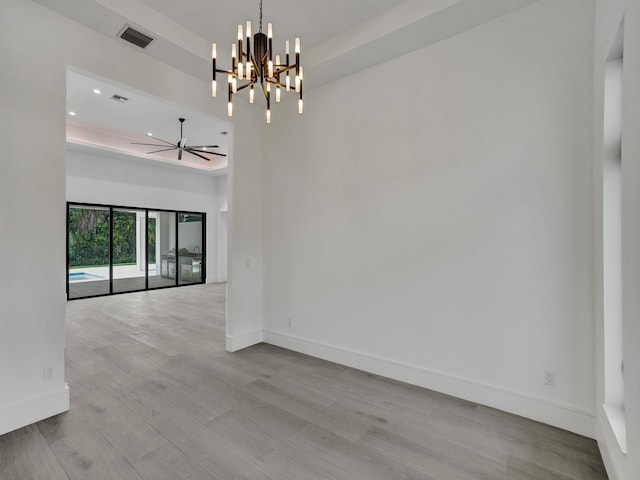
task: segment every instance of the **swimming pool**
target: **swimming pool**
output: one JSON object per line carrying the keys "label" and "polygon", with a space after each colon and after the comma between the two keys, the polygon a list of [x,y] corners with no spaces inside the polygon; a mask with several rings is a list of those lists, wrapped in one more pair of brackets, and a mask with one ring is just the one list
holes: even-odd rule
{"label": "swimming pool", "polygon": [[80,281],[97,280],[104,279],[105,277],[85,272],[70,272],[69,275],[69,281],[71,282]]}

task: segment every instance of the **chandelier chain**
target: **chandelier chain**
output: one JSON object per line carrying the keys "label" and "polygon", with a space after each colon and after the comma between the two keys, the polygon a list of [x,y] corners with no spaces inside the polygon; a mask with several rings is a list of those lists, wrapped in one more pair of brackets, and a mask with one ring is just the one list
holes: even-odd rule
{"label": "chandelier chain", "polygon": [[263,5],[262,0],[260,0],[259,9],[259,32],[262,33],[263,14]]}

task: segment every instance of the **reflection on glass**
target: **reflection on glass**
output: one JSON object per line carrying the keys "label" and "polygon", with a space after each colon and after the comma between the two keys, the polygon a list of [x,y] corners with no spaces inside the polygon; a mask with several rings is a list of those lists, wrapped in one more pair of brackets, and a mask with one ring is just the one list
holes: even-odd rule
{"label": "reflection on glass", "polygon": [[109,293],[109,208],[77,206],[69,207],[68,214],[69,295],[70,299],[87,297]]}
{"label": "reflection on glass", "polygon": [[176,256],[175,252],[176,232],[176,212],[171,212],[149,211],[149,221],[147,227],[148,232],[147,239],[147,260],[149,275],[149,289],[171,286],[176,286]]}
{"label": "reflection on glass", "polygon": [[203,234],[203,217],[201,214],[187,213],[180,212],[178,226],[178,240],[179,244],[178,255],[178,264],[179,284],[200,283],[202,280],[202,272],[203,248],[202,244]]}
{"label": "reflection on glass", "polygon": [[144,260],[145,244],[145,210],[119,209],[113,209],[113,240],[112,244],[113,252],[113,293],[131,292],[145,289],[145,272],[146,264]]}

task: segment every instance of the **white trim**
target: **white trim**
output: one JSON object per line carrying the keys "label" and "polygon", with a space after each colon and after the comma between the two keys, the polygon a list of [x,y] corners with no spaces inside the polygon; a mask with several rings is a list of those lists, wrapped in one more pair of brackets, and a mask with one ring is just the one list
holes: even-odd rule
{"label": "white trim", "polygon": [[627,447],[626,424],[625,412],[621,409],[604,404],[603,403],[602,408],[608,421],[610,428],[614,435],[621,453],[625,455],[627,454]]}
{"label": "white trim", "polygon": [[289,334],[268,330],[264,330],[264,342],[380,375],[416,385],[538,421],[595,439],[595,413],[588,410],[479,381],[450,374],[337,346],[322,343]]}
{"label": "white trim", "polygon": [[243,334],[231,336],[227,335],[226,338],[226,350],[229,352],[234,352],[251,346],[263,342],[263,334],[262,330],[254,330],[256,331],[248,332]]}
{"label": "white trim", "polygon": [[626,455],[621,450],[618,441],[610,423],[603,404],[597,419],[596,424],[598,445],[609,480],[621,480],[625,478],[620,469],[625,467],[622,465],[626,462]]}
{"label": "white trim", "polygon": [[20,403],[12,405],[0,411],[0,435],[7,433],[69,410],[69,388],[66,384],[63,388],[45,394]]}

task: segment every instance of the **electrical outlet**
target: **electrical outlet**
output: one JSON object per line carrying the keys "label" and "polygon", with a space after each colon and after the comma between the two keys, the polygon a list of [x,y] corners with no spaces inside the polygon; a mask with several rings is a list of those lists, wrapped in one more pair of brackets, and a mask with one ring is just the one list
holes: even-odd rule
{"label": "electrical outlet", "polygon": [[545,371],[544,374],[544,384],[550,386],[556,386],[556,373],[553,371]]}
{"label": "electrical outlet", "polygon": [[43,377],[43,381],[48,381],[53,379],[53,368],[49,366],[50,367],[44,367],[42,373]]}

